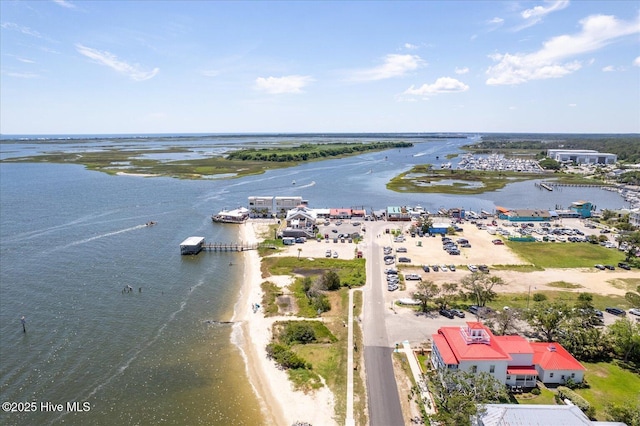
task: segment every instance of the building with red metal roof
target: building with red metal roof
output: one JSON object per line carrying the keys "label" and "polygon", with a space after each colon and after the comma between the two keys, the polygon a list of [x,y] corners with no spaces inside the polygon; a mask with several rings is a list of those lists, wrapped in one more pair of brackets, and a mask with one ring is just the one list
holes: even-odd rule
{"label": "building with red metal roof", "polygon": [[563,348],[557,343],[531,343],[521,336],[494,336],[490,329],[479,322],[467,322],[466,326],[458,327],[441,327],[436,334],[432,335],[432,352],[431,361],[434,368],[440,370],[444,369],[468,371],[475,373],[487,372],[503,384],[510,386],[535,387],[537,378],[545,383],[564,383],[570,378],[576,382],[582,382],[584,367]]}

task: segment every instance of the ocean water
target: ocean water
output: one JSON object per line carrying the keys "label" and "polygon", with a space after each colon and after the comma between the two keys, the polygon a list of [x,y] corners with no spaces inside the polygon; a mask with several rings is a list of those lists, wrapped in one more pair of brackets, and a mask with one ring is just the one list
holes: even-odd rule
{"label": "ocean water", "polygon": [[[414,148],[372,153],[341,159],[316,162],[239,179],[194,181],[126,176],[111,176],[74,165],[0,163],[0,401],[16,402],[18,411],[35,407],[31,412],[0,412],[0,423],[10,425],[56,424],[154,424],[261,425],[259,404],[247,379],[242,355],[232,342],[233,326],[211,322],[231,320],[243,273],[240,254],[202,253],[196,257],[179,255],[179,242],[192,235],[204,236],[208,241],[237,241],[237,227],[212,223],[209,216],[221,209],[246,205],[248,196],[302,195],[314,207],[354,207],[382,209],[389,205],[419,205],[434,211],[442,207],[494,210],[496,205],[518,208],[555,208],[584,198],[605,209],[625,206],[618,194],[591,188],[574,188],[551,192],[536,190],[532,182],[516,183],[496,192],[474,196],[399,194],[386,190],[387,180],[415,164],[439,164],[446,154],[458,152],[466,138],[431,141],[413,137]],[[94,149],[106,141],[2,144],[2,158],[57,149]],[[185,142],[207,152],[219,145],[275,143],[276,137],[193,137]],[[89,411],[67,412],[66,403],[88,403]],[[340,139],[336,136],[305,136],[309,139],[326,141]],[[167,143],[163,139],[142,142],[159,146]],[[50,410],[56,404],[64,404],[62,412]],[[22,331],[21,316],[25,316],[27,333]],[[127,285],[134,291],[122,293]],[[157,225],[145,226],[152,219]]]}

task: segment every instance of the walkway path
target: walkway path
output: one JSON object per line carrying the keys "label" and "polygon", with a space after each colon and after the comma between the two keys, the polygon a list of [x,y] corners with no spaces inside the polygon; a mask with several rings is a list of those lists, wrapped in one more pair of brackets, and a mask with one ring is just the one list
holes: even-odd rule
{"label": "walkway path", "polygon": [[423,378],[422,369],[420,368],[418,360],[408,341],[402,341],[403,348],[398,350],[398,352],[403,352],[406,356],[410,366],[414,380],[420,391],[420,397],[424,404],[426,413],[429,415],[435,414],[435,403],[431,394],[429,391],[425,381]]}
{"label": "walkway path", "polygon": [[345,426],[355,426],[354,411],[354,387],[353,383],[354,375],[354,368],[353,370],[354,362],[353,358],[354,350],[354,335],[353,330],[354,326],[353,319],[353,310],[354,306],[353,301],[353,292],[356,290],[351,290],[349,293],[348,326],[347,348],[348,352],[347,365],[347,384],[346,407],[346,413]]}

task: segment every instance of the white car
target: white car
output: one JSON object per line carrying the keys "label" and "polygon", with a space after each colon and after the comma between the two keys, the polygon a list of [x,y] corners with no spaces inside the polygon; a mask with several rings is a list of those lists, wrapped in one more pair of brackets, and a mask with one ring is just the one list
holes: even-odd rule
{"label": "white car", "polygon": [[338,254],[337,251],[334,251],[333,254],[333,258],[338,258]]}
{"label": "white car", "polygon": [[325,254],[325,258],[326,257],[328,258],[332,256],[332,252],[331,250],[327,250]]}
{"label": "white car", "polygon": [[640,316],[640,308],[633,308],[629,310],[629,313],[635,315]]}
{"label": "white car", "polygon": [[478,272],[478,269],[476,265],[473,265],[471,264],[467,266],[470,271],[473,272]]}

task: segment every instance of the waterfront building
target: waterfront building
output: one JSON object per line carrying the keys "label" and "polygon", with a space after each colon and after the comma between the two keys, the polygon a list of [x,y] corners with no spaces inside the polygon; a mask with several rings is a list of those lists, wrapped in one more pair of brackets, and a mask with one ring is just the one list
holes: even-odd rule
{"label": "waterfront building", "polygon": [[546,151],[548,157],[559,162],[572,162],[578,164],[615,164],[617,161],[617,155],[609,153],[603,153],[593,150],[576,150],[554,149],[550,149]]}
{"label": "waterfront building", "polygon": [[432,348],[431,363],[435,370],[467,371],[473,373],[489,373],[501,383],[508,386],[520,386],[524,388],[534,388],[538,379],[544,383],[565,384],[570,378],[577,383],[582,382],[585,368],[558,343],[531,343],[521,336],[495,336],[488,327],[479,322],[467,322],[467,326],[457,327],[441,327],[436,334],[432,335]]}
{"label": "waterfront building", "polygon": [[273,206],[274,196],[249,196],[248,201],[249,210],[251,217],[271,217],[273,214]]}
{"label": "waterfront building", "polygon": [[309,204],[299,196],[276,196],[274,199],[274,212],[277,216],[281,217],[285,217],[287,211],[298,206],[302,204]]}
{"label": "waterfront building", "polygon": [[388,206],[386,213],[386,219],[389,221],[411,221],[411,215],[408,209],[406,207]]}
{"label": "waterfront building", "polygon": [[503,220],[507,220],[513,222],[524,222],[549,221],[552,216],[549,211],[545,210],[516,209],[510,209],[503,207],[497,206],[496,210],[499,219]]}
{"label": "waterfront building", "polygon": [[591,214],[594,209],[592,203],[585,201],[577,201],[572,203],[570,209],[578,213],[580,217],[584,218],[588,218],[591,217]]}
{"label": "waterfront building", "polygon": [[185,255],[190,254],[197,254],[203,249],[205,238],[197,236],[193,236],[186,239],[180,244],[181,254]]}

